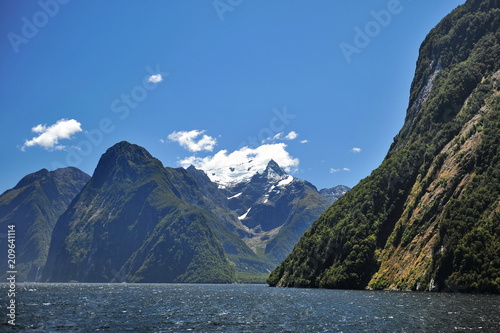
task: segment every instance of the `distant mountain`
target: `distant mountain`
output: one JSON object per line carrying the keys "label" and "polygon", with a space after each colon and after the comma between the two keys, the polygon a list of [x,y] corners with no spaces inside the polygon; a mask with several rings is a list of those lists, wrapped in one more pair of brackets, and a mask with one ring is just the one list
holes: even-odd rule
{"label": "distant mountain", "polygon": [[299,241],[292,252],[271,275],[268,281],[271,286],[372,289],[444,290],[500,293],[500,11],[500,1],[468,0],[445,18],[429,33],[421,47],[411,91],[405,122],[380,167],[332,205],[312,226]]}
{"label": "distant mountain", "polygon": [[[41,270],[45,266],[53,229],[59,216],[65,211],[70,203],[91,177],[76,168],[70,167],[49,172],[48,170],[44,169],[26,176],[12,189],[5,192],[0,196],[0,227],[2,234],[0,241],[0,253],[7,253],[6,231],[8,225],[15,225],[16,257],[17,281],[35,281]],[[0,260],[0,270],[3,281],[7,270],[7,260]]]}
{"label": "distant mountain", "polygon": [[214,227],[220,224],[214,215],[188,202],[187,197],[194,197],[194,180],[184,172],[164,168],[160,161],[154,158],[144,148],[121,141],[109,149],[101,158],[91,179],[59,219],[54,229],[48,260],[43,273],[43,281],[60,282],[76,281],[85,282],[209,282],[227,283],[236,281],[234,265],[230,262]]}
{"label": "distant mountain", "polygon": [[219,220],[229,229],[237,234],[242,238],[247,234],[246,228],[245,227],[238,218],[237,213],[229,208],[228,204],[229,202],[225,191],[220,189],[218,185],[210,180],[204,171],[197,169],[193,166],[191,166],[185,170],[194,180],[198,188],[205,199],[202,204],[204,208],[209,209],[212,213],[216,214]]}
{"label": "distant mountain", "polygon": [[229,200],[228,205],[230,209],[238,214],[238,218],[245,229],[244,240],[256,253],[264,253],[275,265],[286,257],[305,230],[307,230],[315,219],[330,206],[330,201],[319,194],[316,188],[310,183],[287,174],[275,161],[271,160],[263,172],[255,174],[250,180],[228,186],[224,190]]}
{"label": "distant mountain", "polygon": [[187,169],[181,168],[176,169],[166,168],[172,178],[177,180],[172,182],[179,197],[214,217],[211,221],[211,225],[220,240],[227,255],[230,261],[235,265],[238,281],[243,282],[252,282],[257,281],[262,282],[264,277],[275,267],[268,259],[253,252],[242,240],[242,235],[246,234],[243,224],[240,222],[236,213],[229,209],[227,198],[219,188],[217,184],[213,183],[204,172],[193,167]]}
{"label": "distant mountain", "polygon": [[[242,157],[237,159],[237,162],[229,166],[210,166],[194,162],[205,172],[212,182],[218,184],[220,188],[230,188],[240,184],[245,183],[251,180],[251,178],[257,174],[262,174],[267,168],[269,161],[268,159],[261,157],[256,157],[250,154],[246,159]],[[299,161],[295,159],[290,159],[282,162],[289,165],[283,168],[285,171],[289,172],[294,170],[293,164]]]}
{"label": "distant mountain", "polygon": [[332,203],[336,201],[342,196],[347,193],[350,189],[349,187],[342,185],[338,185],[338,186],[331,188],[326,189],[321,189],[319,192],[322,196],[326,198],[330,203]]}

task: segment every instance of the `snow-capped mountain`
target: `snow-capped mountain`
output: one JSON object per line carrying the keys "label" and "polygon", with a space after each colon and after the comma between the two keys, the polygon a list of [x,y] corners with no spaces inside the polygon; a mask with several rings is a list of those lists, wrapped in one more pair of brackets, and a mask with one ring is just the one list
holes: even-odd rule
{"label": "snow-capped mountain", "polygon": [[274,160],[270,160],[263,172],[254,174],[249,180],[228,186],[223,189],[227,195],[229,208],[236,212],[241,223],[245,226],[248,236],[244,239],[249,246],[257,252],[260,248],[274,262],[279,262],[288,254],[303,233],[330,205],[331,201],[320,194],[314,185],[310,183],[287,174]]}
{"label": "snow-capped mountain", "polygon": [[212,181],[218,184],[220,188],[231,188],[238,184],[250,181],[257,173],[262,174],[266,169],[271,158],[280,163],[281,168],[287,172],[293,172],[299,164],[299,160],[295,159],[288,155],[284,149],[285,144],[274,144],[272,145],[264,145],[255,149],[245,147],[228,155],[226,150],[221,151],[210,158],[191,158],[181,161],[181,165],[186,168],[191,165],[204,171],[210,179]]}
{"label": "snow-capped mountain", "polygon": [[240,221],[250,229],[254,229],[257,231],[269,231],[279,226],[284,224],[289,213],[291,202],[295,200],[297,195],[306,183],[288,174],[272,159],[263,172],[255,174],[250,180],[242,182],[226,188],[228,195],[229,207],[238,214]]}
{"label": "snow-capped mountain", "polygon": [[256,164],[248,161],[253,166],[245,171],[241,168],[230,167],[231,176],[222,176],[228,173],[211,172],[214,170],[204,170],[208,177],[202,182],[200,176],[201,171],[191,166],[187,169],[191,174],[197,175],[197,182],[207,183],[209,178],[218,186],[218,190],[207,185],[200,186],[207,189],[206,196],[223,196],[226,200],[225,204],[236,217],[232,223],[233,229],[255,253],[262,253],[272,262],[276,264],[286,257],[300,237],[311,225],[331,204],[335,200],[334,195],[341,196],[348,188],[342,186],[342,191],[324,190],[324,195],[320,194],[316,187],[310,183],[290,175],[273,160],[267,160],[265,168],[261,167],[262,161],[258,163],[259,171],[255,172]]}

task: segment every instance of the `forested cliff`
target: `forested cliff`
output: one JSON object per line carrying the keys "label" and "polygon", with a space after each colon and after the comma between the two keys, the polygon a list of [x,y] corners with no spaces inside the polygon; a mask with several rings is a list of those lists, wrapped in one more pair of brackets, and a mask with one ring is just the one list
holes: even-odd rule
{"label": "forested cliff", "polygon": [[291,253],[271,275],[268,282],[271,286],[373,289],[448,290],[489,292],[500,292],[500,155],[498,149],[500,145],[500,1],[486,1],[470,0],[453,11],[431,31],[421,46],[404,126],[396,137],[383,163],[366,178],[329,208],[304,235]]}

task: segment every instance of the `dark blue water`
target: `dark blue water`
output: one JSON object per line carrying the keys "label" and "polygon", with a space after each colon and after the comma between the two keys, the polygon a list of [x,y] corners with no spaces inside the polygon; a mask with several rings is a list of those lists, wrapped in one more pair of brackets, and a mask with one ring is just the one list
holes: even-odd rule
{"label": "dark blue water", "polygon": [[[459,331],[500,332],[500,297],[493,295],[475,295],[399,292],[353,291],[292,289],[271,288],[264,285],[197,285],[175,284],[18,284],[16,329],[24,331],[37,332],[448,332]],[[6,302],[6,285],[1,285],[2,310]],[[0,325],[0,331],[14,330],[6,325]],[[3,309],[1,322],[5,323],[7,319]]]}

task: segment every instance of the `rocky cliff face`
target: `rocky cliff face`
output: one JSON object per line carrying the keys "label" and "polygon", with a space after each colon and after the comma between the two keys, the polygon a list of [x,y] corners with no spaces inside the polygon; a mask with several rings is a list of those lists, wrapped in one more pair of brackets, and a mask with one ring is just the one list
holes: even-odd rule
{"label": "rocky cliff face", "polygon": [[428,35],[421,48],[411,92],[405,125],[394,141],[382,165],[324,213],[303,236],[291,254],[270,276],[269,285],[305,287],[446,290],[500,292],[500,222],[500,154],[498,150],[500,141],[500,3],[496,1],[475,1],[468,1],[450,14]]}
{"label": "rocky cliff face", "polygon": [[[64,168],[50,172],[44,169],[26,176],[12,189],[7,191],[0,196],[0,229],[6,231],[8,225],[15,225],[16,235],[18,281],[35,281],[45,265],[53,229],[59,216],[65,211],[73,199],[91,177],[76,168]],[[0,248],[3,253],[7,253],[7,245],[6,238],[0,238]],[[7,260],[1,260],[0,265],[0,271],[3,275],[7,270]]]}

